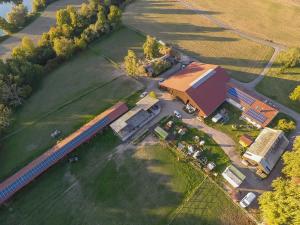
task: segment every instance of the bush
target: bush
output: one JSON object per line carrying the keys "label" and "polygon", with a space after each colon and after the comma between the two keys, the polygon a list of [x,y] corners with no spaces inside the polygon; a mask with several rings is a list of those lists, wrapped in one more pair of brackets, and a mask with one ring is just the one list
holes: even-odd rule
{"label": "bush", "polygon": [[167,61],[163,60],[159,60],[155,61],[152,65],[154,73],[152,74],[155,76],[157,76],[169,69],[171,67],[171,63]]}
{"label": "bush", "polygon": [[285,133],[289,133],[296,129],[296,125],[294,121],[290,120],[289,121],[286,119],[280,119],[278,122],[277,126],[276,127],[276,128],[285,132]]}

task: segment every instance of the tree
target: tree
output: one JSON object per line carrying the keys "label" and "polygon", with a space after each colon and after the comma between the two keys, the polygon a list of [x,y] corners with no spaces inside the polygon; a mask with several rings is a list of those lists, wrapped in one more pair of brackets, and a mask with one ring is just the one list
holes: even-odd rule
{"label": "tree", "polygon": [[0,28],[5,31],[8,32],[12,32],[14,27],[15,26],[13,26],[4,19],[5,18],[0,17]]}
{"label": "tree", "polygon": [[300,101],[300,85],[299,85],[290,93],[289,98],[293,101]]}
{"label": "tree", "polygon": [[124,60],[125,68],[128,75],[137,75],[139,63],[138,65],[138,59],[134,51],[132,50],[128,50],[128,53]]}
{"label": "tree", "polygon": [[283,159],[284,163],[283,173],[289,177],[300,177],[300,136],[297,136],[295,140],[293,146],[293,150],[289,152],[287,152],[283,155]]}
{"label": "tree", "polygon": [[27,15],[28,13],[28,9],[23,4],[19,4],[19,5],[14,6],[11,11],[7,15],[7,22],[14,26],[16,28],[23,26],[25,24]]}
{"label": "tree", "polygon": [[292,181],[280,178],[273,181],[272,186],[275,191],[269,191],[265,192],[260,196],[259,201],[260,208],[262,215],[264,219],[267,224],[278,225],[294,224],[294,225],[298,224],[299,220],[300,208],[299,204],[300,200],[300,186],[297,185]]}
{"label": "tree", "polygon": [[291,120],[289,121],[286,119],[280,119],[278,122],[277,127],[276,125],[277,129],[284,131],[285,133],[289,133],[294,130],[295,130],[296,126],[295,122]]}
{"label": "tree", "polygon": [[0,104],[0,131],[2,131],[10,125],[10,118],[11,110],[6,106],[2,104]]}
{"label": "tree", "polygon": [[42,10],[46,8],[47,4],[47,1],[45,0],[33,0],[32,6],[33,8],[33,12],[37,12]]}
{"label": "tree", "polygon": [[279,56],[279,62],[282,64],[283,68],[284,69],[291,68],[296,66],[299,65],[300,61],[300,48],[291,48],[286,51],[281,53]]}
{"label": "tree", "polygon": [[159,49],[159,44],[156,39],[148,35],[144,44],[143,43],[143,48],[144,54],[147,59],[151,59],[156,58],[160,56]]}
{"label": "tree", "polygon": [[12,50],[12,56],[16,58],[21,58],[25,59],[33,56],[35,52],[35,48],[34,44],[32,40],[26,36],[25,35],[22,39],[21,44],[20,46],[16,47]]}
{"label": "tree", "polygon": [[57,56],[60,56],[64,58],[68,58],[71,57],[74,51],[74,46],[75,48],[73,41],[64,37],[60,37],[62,38],[58,38],[54,39],[54,41],[53,48]]}
{"label": "tree", "polygon": [[153,91],[152,90],[149,94],[150,97],[157,99],[157,96],[155,92]]}
{"label": "tree", "polygon": [[68,11],[66,10],[68,9],[61,9],[57,11],[56,14],[56,22],[57,26],[61,26],[65,24],[70,25],[71,25],[71,19]]}
{"label": "tree", "polygon": [[117,6],[113,5],[111,5],[109,9],[108,20],[110,24],[114,27],[118,25],[121,21],[122,12],[121,11]]}

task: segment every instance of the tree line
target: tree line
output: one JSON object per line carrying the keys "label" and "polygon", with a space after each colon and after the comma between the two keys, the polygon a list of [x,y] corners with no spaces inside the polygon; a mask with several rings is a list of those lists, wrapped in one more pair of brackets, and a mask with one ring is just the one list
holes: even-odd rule
{"label": "tree line", "polygon": [[[281,65],[281,67],[280,72],[284,72],[289,69],[292,68],[296,67],[300,67],[300,48],[291,48],[283,52],[279,55],[279,62]],[[297,85],[292,91],[289,96],[289,97],[291,101],[300,101],[300,85]]]}
{"label": "tree line", "polygon": [[29,37],[24,37],[21,42],[20,46],[15,47],[12,51],[11,57],[6,60],[0,60],[0,132],[3,133],[10,123],[10,117],[11,111],[23,104],[25,99],[29,97],[33,91],[38,85],[40,80],[48,73],[75,54],[75,53],[84,49],[94,40],[110,32],[120,24],[121,20],[121,11],[118,5],[114,5],[111,1],[106,1],[102,2],[95,0],[91,0],[87,3],[83,3],[79,9],[77,9],[71,6],[58,10],[56,14],[56,25],[51,27],[48,32],[42,34],[36,45]]}

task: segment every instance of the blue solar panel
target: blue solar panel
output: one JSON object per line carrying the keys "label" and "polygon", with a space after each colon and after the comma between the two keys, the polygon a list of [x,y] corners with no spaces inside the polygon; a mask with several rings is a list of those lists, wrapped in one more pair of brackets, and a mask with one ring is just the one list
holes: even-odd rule
{"label": "blue solar panel", "polygon": [[82,133],[69,142],[63,146],[50,156],[20,177],[12,183],[0,191],[0,197],[1,199],[5,199],[12,193],[21,188],[29,181],[34,178],[54,164],[54,162],[60,159],[64,156],[70,152],[81,143],[87,140],[101,128],[107,125],[110,121],[110,120],[107,116],[92,126]]}
{"label": "blue solar panel", "polygon": [[250,97],[246,94],[235,88],[231,88],[227,90],[229,91],[228,92],[231,96],[235,97],[249,105],[252,105],[255,101],[254,99]]}
{"label": "blue solar panel", "polygon": [[257,121],[261,122],[259,123],[264,123],[266,121],[267,117],[262,114],[258,112],[253,109],[249,109],[246,113],[246,115],[250,116],[251,117]]}

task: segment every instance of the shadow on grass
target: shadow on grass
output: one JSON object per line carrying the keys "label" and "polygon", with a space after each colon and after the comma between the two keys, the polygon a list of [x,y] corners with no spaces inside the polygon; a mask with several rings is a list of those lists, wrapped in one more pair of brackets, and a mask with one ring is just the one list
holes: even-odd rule
{"label": "shadow on grass", "polygon": [[[177,162],[176,158],[166,149],[147,146],[145,150],[134,151],[130,146],[122,151],[115,147],[120,143],[110,130],[97,136],[90,142],[77,149],[72,155],[78,156],[80,160],[73,164],[67,163],[67,160],[63,160],[21,191],[6,205],[0,208],[0,215],[2,224],[17,224],[21,221],[25,224],[77,224],[133,224],[168,224],[169,216],[182,202],[186,196],[201,180],[201,174],[188,164]],[[217,198],[207,198],[202,195],[206,207],[197,208],[197,215],[182,215],[186,224],[203,224],[203,220],[207,224],[224,224],[217,213],[211,212],[212,208],[222,212],[223,208]],[[241,211],[235,211],[232,213],[244,217]],[[174,224],[181,224],[181,215]]]}

